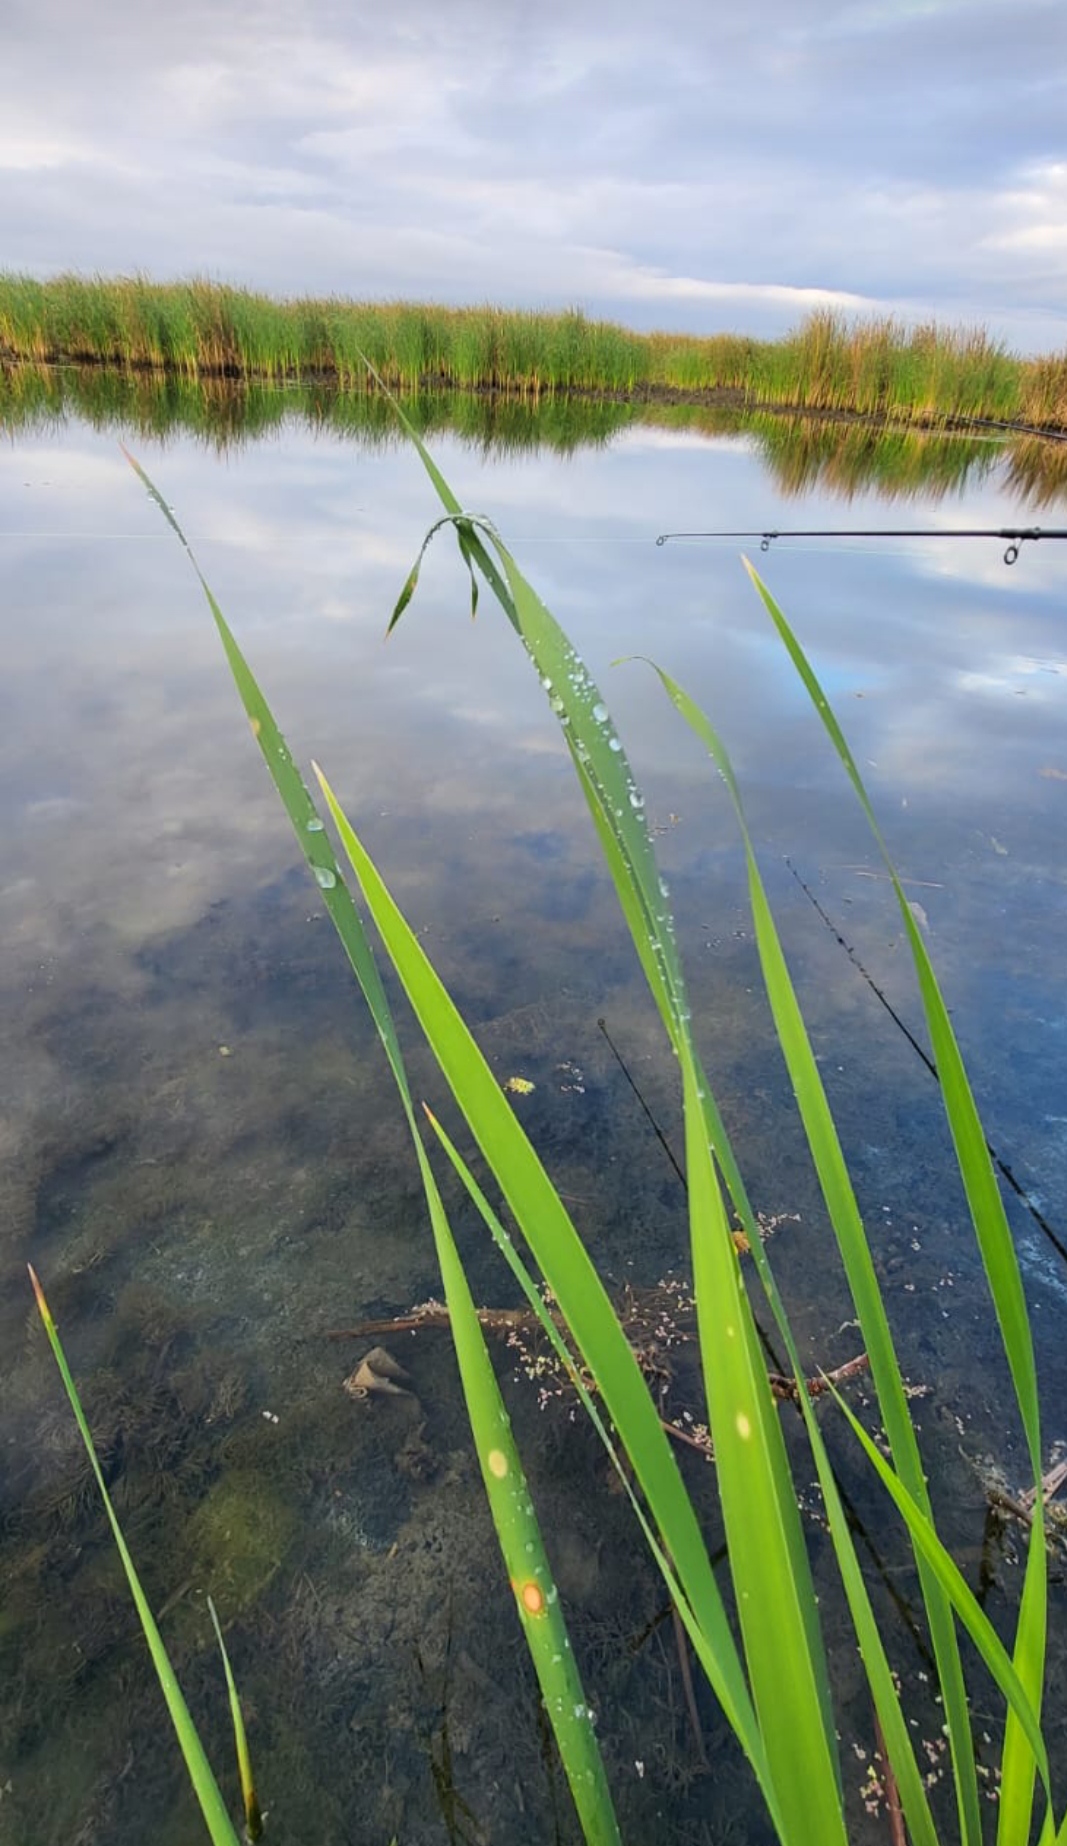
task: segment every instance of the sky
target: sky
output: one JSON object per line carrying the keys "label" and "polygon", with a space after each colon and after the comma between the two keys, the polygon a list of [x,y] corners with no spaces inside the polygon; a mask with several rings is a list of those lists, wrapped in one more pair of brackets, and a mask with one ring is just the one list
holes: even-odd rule
{"label": "sky", "polygon": [[643,328],[783,333],[815,306],[986,326],[1021,352],[1067,346],[1067,9],[1062,0],[559,0],[347,0],[3,0],[0,72],[0,266],[43,276],[66,270],[169,278],[200,274],[285,295],[324,294],[583,309]]}

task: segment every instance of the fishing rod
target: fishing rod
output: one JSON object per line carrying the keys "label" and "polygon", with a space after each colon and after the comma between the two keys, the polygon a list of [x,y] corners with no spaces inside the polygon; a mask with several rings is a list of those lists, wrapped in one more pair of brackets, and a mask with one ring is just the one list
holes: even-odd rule
{"label": "fishing rod", "polygon": [[1067,529],[1027,527],[1018,528],[932,529],[928,528],[818,529],[676,532],[664,533],[657,537],[656,544],[661,547],[671,540],[740,539],[759,539],[761,551],[769,551],[772,542],[779,539],[834,538],[908,538],[961,539],[992,538],[1009,541],[1004,554],[1004,564],[1011,566],[1017,561],[1022,543],[1044,539],[1067,540]]}

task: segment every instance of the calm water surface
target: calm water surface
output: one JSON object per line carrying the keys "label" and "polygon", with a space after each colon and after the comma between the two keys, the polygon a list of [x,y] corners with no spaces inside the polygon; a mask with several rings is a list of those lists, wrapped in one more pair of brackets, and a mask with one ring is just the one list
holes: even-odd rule
{"label": "calm water surface", "polygon": [[[485,1513],[445,1333],[390,1338],[416,1396],[358,1404],[341,1384],[372,1340],[329,1341],[326,1330],[402,1313],[439,1291],[419,1186],[378,1045],[250,740],[196,578],[107,432],[72,421],[22,432],[0,451],[3,1106],[0,1519],[0,1840],[186,1846],[200,1829],[24,1277],[30,1259],[46,1281],[138,1563],[217,1765],[230,1776],[224,1695],[203,1597],[215,1595],[245,1696],[271,1838],[306,1842],[570,1841],[575,1834]],[[653,544],[662,530],[759,525],[996,525],[1039,518],[994,454],[954,493],[887,507],[871,489],[785,495],[754,439],[631,425],[597,448],[503,453],[438,432],[434,451],[464,503],[491,515],[598,678],[642,782],[673,896],[706,1057],[738,1146],[813,1365],[842,1363],[857,1345],[761,1000],[734,828],[718,781],[633,654],[654,655],[708,708],[731,749],[889,1293],[949,1538],[995,1614],[1010,1610],[1018,1576],[1013,1537],[988,1519],[984,1477],[1022,1483],[1021,1449],[930,1075],[874,988],[922,1038],[898,917],[838,768],[731,547]],[[483,600],[477,622],[447,534],[434,541],[416,600],[386,645],[385,621],[436,506],[414,455],[291,420],[260,443],[219,449],[180,432],[135,446],[179,516],[301,762],[321,761],[500,1074],[534,1083],[520,1110],[611,1284],[643,1291],[686,1273],[685,1197],[633,1087],[677,1149],[677,1089],[545,697],[504,620]],[[1067,1438],[1066,1264],[1067,1116],[1063,966],[1067,901],[1067,549],[1038,545],[1007,570],[997,543],[777,546],[761,563],[837,704],[941,973],[992,1143],[1025,1196],[1008,1195],[1039,1343],[1049,1445]],[[729,1843],[766,1837],[711,1700],[700,1699],[708,1751],[728,1773],[701,1774],[662,1598],[590,1436],[500,1354],[628,1840]],[[890,1524],[846,1441],[833,1439],[882,1609],[911,1594]],[[829,1617],[847,1746],[871,1747],[871,1718],[845,1626]],[[458,1200],[456,1219],[482,1301],[507,1306],[509,1283]],[[936,1756],[940,1716],[923,1690],[923,1653],[900,1621],[894,1652]],[[1062,1582],[1055,1582],[1054,1713],[1067,1711]],[[888,1837],[858,1800],[864,1766],[849,1752],[845,1771],[859,1839]],[[690,1348],[679,1346],[671,1405],[701,1414]],[[406,1021],[415,1091],[441,1104],[441,1082]],[[694,1456],[685,1469],[717,1534],[713,1473]],[[813,1564],[831,1607],[832,1563],[813,1517]],[[997,1758],[995,1703],[975,1707]]]}

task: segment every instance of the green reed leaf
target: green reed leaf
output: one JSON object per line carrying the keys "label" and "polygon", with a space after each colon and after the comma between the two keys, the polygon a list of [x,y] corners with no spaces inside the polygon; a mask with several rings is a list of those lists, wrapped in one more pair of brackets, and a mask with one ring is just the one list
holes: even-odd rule
{"label": "green reed leaf", "polygon": [[[856,1310],[883,1421],[898,1471],[918,1504],[932,1517],[922,1460],[885,1307],[847,1165],[759,869],[735,773],[725,745],[703,711],[670,675],[649,661],[678,712],[706,747],[728,790],[743,844],[756,941],[773,1021]],[[937,1581],[920,1554],[918,1565],[947,1719],[963,1838],[976,1842],[981,1840],[981,1821],[967,1693],[950,1609]],[[795,1363],[787,1317],[771,1278],[766,1279],[777,1323]],[[888,1740],[892,1726],[880,1712]]]}
{"label": "green reed leaf", "polygon": [[[831,740],[861,806],[891,880],[916,972],[945,1112],[1025,1432],[1036,1495],[1035,1515],[1029,1537],[1026,1581],[1016,1630],[1015,1659],[1036,1710],[1041,1711],[1047,1631],[1047,1567],[1043,1512],[1040,1414],[1033,1342],[1018,1261],[989,1150],[957,1040],[926,947],[887,848],[860,772],[824,691],[780,607],[747,559],[743,562]],[[1001,1846],[1014,1846],[1014,1835],[1024,1833],[1032,1804],[1034,1761],[1019,1734],[1014,1708],[1010,1708],[1005,1746],[1005,1774],[1001,1797],[1006,1817],[1000,1834]],[[952,1735],[961,1737],[966,1717],[957,1687],[953,1695]],[[980,1838],[976,1793],[968,1796],[968,1837]]]}
{"label": "green reed leaf", "polygon": [[209,1594],[207,1603],[224,1667],[245,1820],[246,1839],[254,1843],[262,1837],[263,1821],[255,1786],[243,1713],[228,1653],[214,1602]]}
{"label": "green reed leaf", "polygon": [[[618,1833],[601,1755],[551,1578],[524,1474],[447,1219],[416,1123],[409,1085],[389,1004],[360,918],[341,874],[323,823],[264,696],[233,635],[177,521],[139,465],[128,459],[180,538],[194,568],[218,630],[239,695],[273,781],[372,1014],[395,1081],[416,1152],[452,1324],[465,1399],[496,1531],[562,1760],[586,1839],[594,1846],[614,1846]],[[501,1456],[507,1464],[500,1477],[489,1458]],[[531,1607],[535,1593],[543,1599],[539,1607]]]}
{"label": "green reed leaf", "polygon": [[145,1595],[105,1483],[88,1423],[45,1294],[33,1267],[27,1265],[37,1307],[85,1448],[101,1498],[191,1783],[214,1846],[239,1846],[238,1838],[185,1701],[157,1625]]}

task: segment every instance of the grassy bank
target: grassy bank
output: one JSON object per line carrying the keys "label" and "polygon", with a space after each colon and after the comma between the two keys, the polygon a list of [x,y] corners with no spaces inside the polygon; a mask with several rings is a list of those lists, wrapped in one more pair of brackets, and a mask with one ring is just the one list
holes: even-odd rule
{"label": "grassy bank", "polygon": [[140,277],[109,280],[61,276],[47,282],[0,273],[0,358],[157,369],[191,379],[223,375],[266,380],[330,378],[347,390],[364,387],[364,353],[390,385],[407,390],[432,382],[468,390],[495,389],[540,396],[563,392],[699,395],[717,391],[737,392],[751,405],[773,404],[937,422],[959,417],[991,418],[1042,427],[1067,428],[1067,354],[1023,361],[980,330],[904,326],[890,319],[850,323],[826,311],[813,315],[793,334],[773,343],[734,335],[643,335],[573,310],[561,314],[412,304],[273,298],[203,281],[156,285]]}

